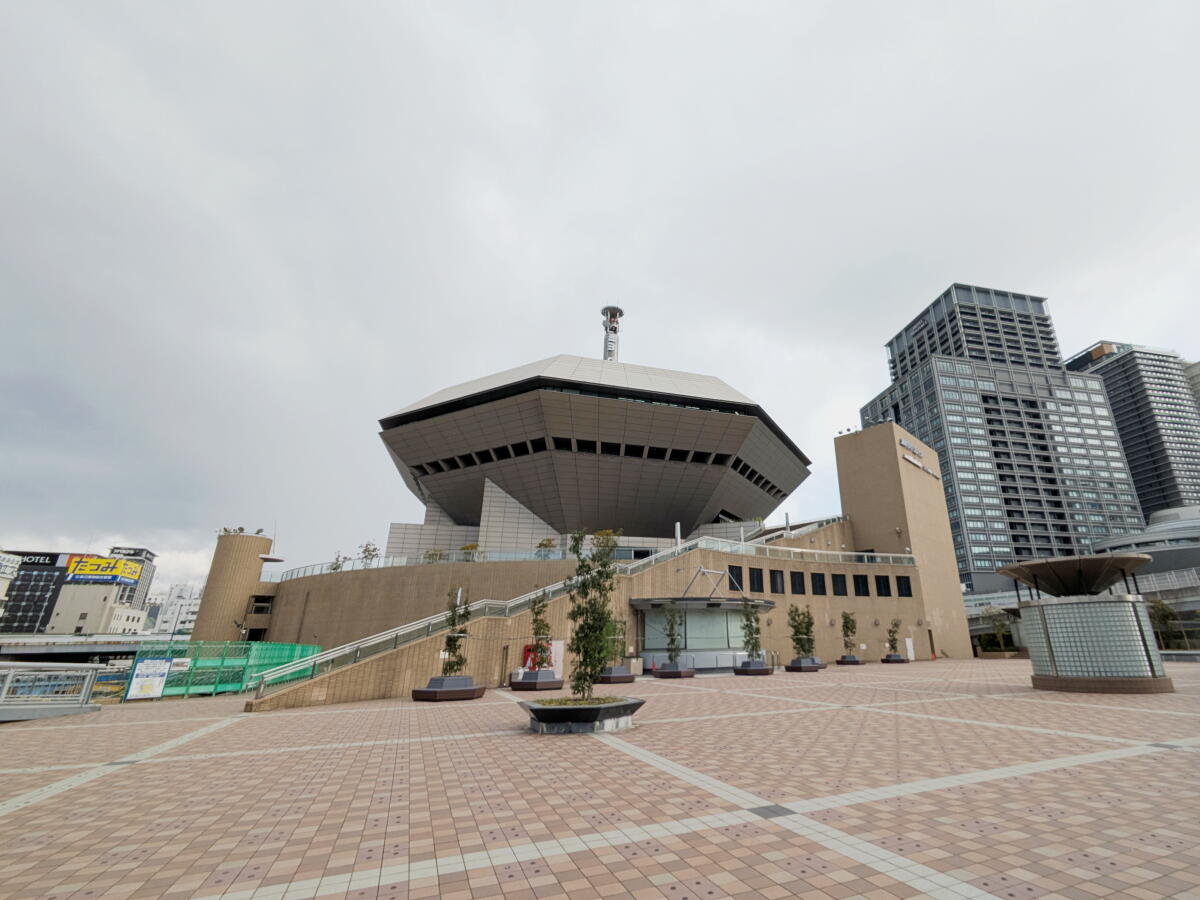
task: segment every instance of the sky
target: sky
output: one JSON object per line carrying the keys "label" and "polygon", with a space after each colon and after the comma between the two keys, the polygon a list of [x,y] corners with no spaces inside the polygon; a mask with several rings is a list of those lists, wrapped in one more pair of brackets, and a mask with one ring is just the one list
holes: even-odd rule
{"label": "sky", "polygon": [[562,2],[280,2],[38,3],[0,4],[0,548],[103,552],[112,544],[147,546],[161,554],[157,587],[203,580],[219,527],[265,528],[289,566],[325,561],[368,540],[384,544],[389,521],[421,521],[423,507],[404,487],[378,436],[378,419],[442,387],[560,353],[600,356],[602,305],[624,307],[621,361],[716,375],[759,402],[814,462],[811,476],[776,513],[804,519],[838,512],[832,440],[888,382],[883,344],[954,281],[1048,297],[1065,354],[1104,339],[1163,346],[1200,359],[1200,116],[1195,115],[1200,5],[1193,2]]}

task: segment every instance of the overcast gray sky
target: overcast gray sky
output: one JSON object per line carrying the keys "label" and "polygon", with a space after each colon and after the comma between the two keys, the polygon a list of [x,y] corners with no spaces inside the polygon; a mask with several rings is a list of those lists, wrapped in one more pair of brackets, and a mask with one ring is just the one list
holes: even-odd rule
{"label": "overcast gray sky", "polygon": [[469,3],[37,3],[0,5],[0,547],[103,551],[111,541],[149,546],[163,554],[160,586],[204,577],[217,527],[275,528],[289,566],[322,561],[422,515],[377,438],[377,419],[441,387],[561,352],[599,355],[601,305],[625,307],[622,361],[715,374],[759,401],[814,460],[813,475],[778,512],[810,517],[838,510],[831,439],[888,380],[882,343],[954,280],[1047,296],[1066,353],[1103,338],[1169,346],[1194,359],[1200,354],[1200,119],[1198,115],[1200,3],[1106,2]]}

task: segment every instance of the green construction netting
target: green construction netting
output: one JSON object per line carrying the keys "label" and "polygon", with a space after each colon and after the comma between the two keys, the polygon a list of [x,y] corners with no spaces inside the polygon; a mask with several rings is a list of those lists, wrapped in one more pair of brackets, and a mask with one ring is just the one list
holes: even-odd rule
{"label": "green construction netting", "polygon": [[[239,692],[246,689],[247,682],[262,671],[320,652],[319,645],[257,642],[180,641],[150,642],[142,645],[129,670],[135,671],[140,660],[148,658],[172,658],[171,671],[167,678],[163,696],[207,695],[225,692]],[[308,677],[308,669],[288,675],[289,679]]]}

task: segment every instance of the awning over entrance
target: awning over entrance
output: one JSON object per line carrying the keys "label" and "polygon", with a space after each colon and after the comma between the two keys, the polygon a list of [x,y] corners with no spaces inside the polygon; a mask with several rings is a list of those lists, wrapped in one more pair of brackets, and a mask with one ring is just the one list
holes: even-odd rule
{"label": "awning over entrance", "polygon": [[736,597],[686,597],[634,598],[630,600],[631,607],[636,610],[664,609],[673,605],[682,611],[695,610],[742,610],[745,603],[762,610],[772,610],[776,604],[771,600]]}

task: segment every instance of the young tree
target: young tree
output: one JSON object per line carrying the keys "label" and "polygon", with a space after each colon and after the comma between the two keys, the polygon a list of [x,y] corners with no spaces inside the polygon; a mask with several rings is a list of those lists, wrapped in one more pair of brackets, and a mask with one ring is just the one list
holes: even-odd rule
{"label": "young tree", "polygon": [[379,547],[370,540],[359,546],[360,558],[363,561],[364,567],[371,567],[373,563],[380,555]]}
{"label": "young tree", "polygon": [[448,629],[444,643],[445,658],[442,665],[442,676],[450,676],[460,674],[466,666],[466,659],[462,642],[466,639],[467,625],[471,617],[471,613],[468,603],[459,601],[458,591],[452,589],[448,594],[446,621]]}
{"label": "young tree", "polygon": [[341,571],[344,567],[345,563],[351,560],[350,556],[345,556],[340,553],[340,551],[336,551],[334,557],[328,567],[330,572],[336,572]]}
{"label": "young tree", "polygon": [[1170,627],[1176,615],[1173,607],[1164,600],[1159,595],[1155,594],[1147,601],[1147,611],[1160,649],[1168,649],[1170,638]]}
{"label": "young tree", "polygon": [[983,610],[982,617],[988,624],[996,638],[999,650],[1003,651],[1005,647],[1005,635],[1008,634],[1011,621],[1011,615],[1000,607],[990,606]]}
{"label": "young tree", "polygon": [[548,605],[547,593],[543,591],[531,598],[530,604],[532,637],[532,668],[538,670],[548,668],[550,664],[550,628],[545,616]]}
{"label": "young tree", "polygon": [[808,657],[812,655],[814,647],[814,618],[808,605],[802,611],[797,605],[790,605],[788,611],[788,620],[791,636],[793,651],[796,657]]}
{"label": "young tree", "polygon": [[676,663],[682,650],[680,628],[683,622],[683,612],[672,602],[667,607],[665,613],[665,630],[669,663]]}
{"label": "young tree", "polygon": [[610,625],[612,621],[611,598],[616,572],[613,557],[618,537],[610,530],[599,531],[592,535],[591,554],[584,553],[584,532],[580,530],[571,535],[570,550],[577,559],[576,573],[570,580],[571,605],[568,615],[574,626],[568,648],[574,657],[571,685],[573,697],[582,700],[592,699],[594,681],[600,676],[612,653],[609,638]]}
{"label": "young tree", "polygon": [[890,623],[887,633],[887,644],[889,652],[894,654],[898,652],[898,634],[902,623],[899,618],[893,618]]}
{"label": "young tree", "polygon": [[841,616],[841,622],[844,652],[848,655],[852,655],[855,648],[855,637],[857,630],[856,618],[853,613],[846,611],[842,611]]}
{"label": "young tree", "polygon": [[750,600],[744,600],[742,604],[742,619],[741,628],[743,636],[743,647],[749,659],[755,660],[760,659],[762,655],[760,639],[761,634],[757,607]]}
{"label": "young tree", "polygon": [[535,553],[536,558],[545,560],[550,558],[550,551],[556,547],[556,541],[552,538],[547,537],[537,541]]}

